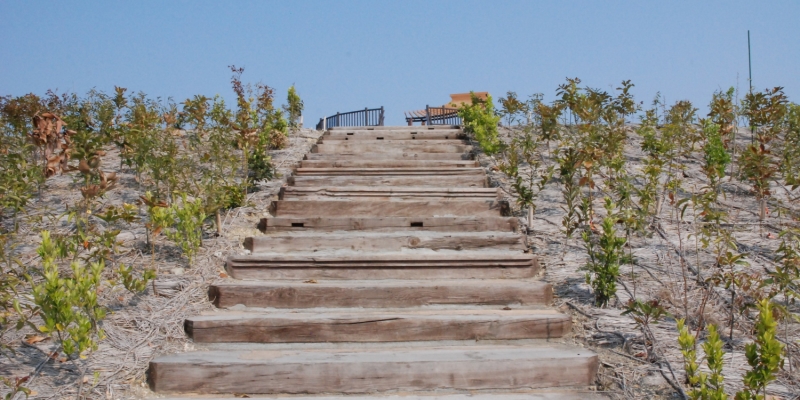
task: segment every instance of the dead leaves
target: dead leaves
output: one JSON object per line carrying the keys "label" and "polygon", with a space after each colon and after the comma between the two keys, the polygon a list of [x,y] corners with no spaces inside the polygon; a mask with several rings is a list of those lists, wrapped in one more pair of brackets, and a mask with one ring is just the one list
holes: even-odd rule
{"label": "dead leaves", "polygon": [[38,335],[27,335],[24,340],[26,344],[32,345],[49,339],[49,337],[42,336]]}

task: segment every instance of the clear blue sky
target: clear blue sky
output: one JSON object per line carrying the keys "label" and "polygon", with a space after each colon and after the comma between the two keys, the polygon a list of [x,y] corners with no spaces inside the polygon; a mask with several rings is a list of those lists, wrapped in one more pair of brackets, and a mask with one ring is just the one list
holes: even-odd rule
{"label": "clear blue sky", "polygon": [[92,88],[110,92],[115,85],[181,101],[194,94],[221,95],[231,100],[229,64],[245,67],[244,81],[261,81],[277,89],[280,102],[285,101],[285,90],[294,82],[306,105],[306,125],[334,112],[385,105],[388,124],[402,124],[402,111],[446,103],[451,92],[488,91],[497,98],[512,89],[522,97],[541,91],[549,101],[566,77],[580,77],[587,86],[609,90],[626,78],[635,82],[634,94],[647,105],[659,90],[670,103],[685,98],[704,108],[714,90],[737,85],[747,91],[747,29],[752,30],[754,87],[783,86],[792,100],[800,101],[800,1],[502,1],[186,1],[0,1],[0,94],[44,93],[48,88],[83,93]]}

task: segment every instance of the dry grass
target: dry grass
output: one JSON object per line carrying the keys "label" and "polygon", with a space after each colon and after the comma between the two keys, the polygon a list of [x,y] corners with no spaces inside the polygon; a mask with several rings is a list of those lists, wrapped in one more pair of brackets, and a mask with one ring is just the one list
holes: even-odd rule
{"label": "dry grass", "polygon": [[[579,270],[588,259],[579,236],[567,241],[561,227],[563,199],[559,182],[550,182],[540,195],[533,226],[528,237],[529,243],[545,267],[544,279],[554,285],[556,304],[561,310],[571,312],[576,319],[574,341],[599,352],[602,366],[598,379],[599,388],[611,391],[620,398],[634,399],[651,398],[680,398],[673,386],[682,384],[685,378],[681,355],[677,342],[676,318],[697,319],[706,290],[692,271],[699,264],[702,277],[710,276],[709,265],[713,265],[714,255],[695,246],[696,227],[690,206],[682,223],[677,219],[673,208],[666,204],[662,206],[655,225],[648,228],[647,234],[632,236],[629,247],[635,259],[635,265],[623,265],[616,298],[608,308],[603,309],[593,306],[594,298],[583,271]],[[743,268],[766,277],[766,269],[774,269],[775,251],[779,245],[778,234],[784,225],[793,223],[773,213],[762,224],[759,220],[758,206],[747,185],[735,179],[724,178],[722,204],[730,210],[732,228],[740,251],[748,253],[749,266]],[[718,325],[726,343],[724,372],[727,391],[731,394],[742,387],[742,376],[749,368],[744,353],[744,345],[752,341],[753,312],[735,320],[732,341],[727,341],[729,318],[729,292],[717,286],[709,298],[703,314],[704,321]],[[644,360],[644,335],[632,318],[622,314],[628,301],[634,294],[639,301],[658,299],[672,315],[652,327],[656,341],[653,345],[662,362],[655,364]],[[795,399],[800,393],[800,324],[779,325],[781,339],[789,338],[786,349],[791,353],[791,364],[787,361],[777,380],[769,386],[770,393],[783,399]],[[631,175],[641,171],[644,154],[640,149],[640,138],[632,131],[625,146],[626,168]],[[702,161],[695,152],[695,158],[685,161],[684,188],[697,191],[706,184],[700,169]],[[492,168],[494,160],[479,153],[478,158],[489,170],[493,183],[505,190],[507,199],[513,204],[512,190],[506,177]],[[774,198],[769,209],[775,209],[779,205],[797,207],[791,200],[788,188],[773,186]],[[736,143],[743,147],[750,142],[749,131],[740,128]],[[506,139],[512,134],[513,129],[503,128],[500,135]],[[545,167],[556,162],[544,153]],[[520,223],[525,223],[523,211],[519,210]],[[598,198],[605,194],[599,189]]]}
{"label": "dry grass", "polygon": [[[243,251],[242,240],[256,232],[256,226],[294,166],[316,141],[321,132],[305,129],[290,134],[288,146],[283,150],[272,151],[271,155],[279,177],[259,184],[259,190],[248,195],[248,206],[223,212],[223,234],[215,238],[215,229],[209,225],[205,230],[203,244],[192,266],[188,266],[177,248],[162,237],[156,240],[156,257],[157,279],[143,294],[133,295],[122,288],[104,284],[98,301],[108,306],[110,312],[101,325],[107,336],[87,361],[87,376],[81,379],[75,365],[69,361],[50,358],[57,345],[50,339],[29,345],[24,339],[34,334],[30,328],[8,332],[5,337],[15,352],[11,357],[0,357],[0,375],[12,377],[33,376],[25,385],[35,393],[32,398],[74,398],[79,388],[86,397],[112,399],[148,396],[144,381],[149,360],[158,355],[190,350],[193,346],[184,333],[183,321],[187,317],[213,308],[206,295],[209,284],[225,279],[224,262],[228,255]],[[36,248],[39,242],[39,232],[45,229],[63,233],[70,227],[65,218],[56,217],[65,211],[65,204],[72,204],[80,200],[80,193],[72,187],[72,177],[67,174],[49,179],[41,196],[30,205],[20,227],[18,255],[25,265],[37,265]],[[150,249],[145,243],[145,227],[141,221],[123,228],[118,238],[120,244],[117,262],[142,268],[152,264]],[[123,169],[118,186],[101,200],[108,205],[135,202],[143,191],[131,171]],[[120,164],[116,150],[110,149],[104,161],[107,169]],[[28,223],[33,216],[44,216],[43,221]]]}

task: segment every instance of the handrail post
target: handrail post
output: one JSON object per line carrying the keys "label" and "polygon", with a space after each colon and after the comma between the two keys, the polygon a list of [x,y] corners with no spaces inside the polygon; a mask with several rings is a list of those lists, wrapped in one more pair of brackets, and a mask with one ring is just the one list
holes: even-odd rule
{"label": "handrail post", "polygon": [[431,125],[430,109],[429,105],[426,105],[426,125]]}
{"label": "handrail post", "polygon": [[336,117],[336,126],[341,126],[340,119],[340,114],[341,113],[337,112]]}
{"label": "handrail post", "polygon": [[384,108],[382,105],[380,108],[379,121],[379,125],[377,126],[384,126]]}
{"label": "handrail post", "polygon": [[368,113],[368,107],[365,107],[364,114],[365,112],[364,121],[364,126],[369,126]]}

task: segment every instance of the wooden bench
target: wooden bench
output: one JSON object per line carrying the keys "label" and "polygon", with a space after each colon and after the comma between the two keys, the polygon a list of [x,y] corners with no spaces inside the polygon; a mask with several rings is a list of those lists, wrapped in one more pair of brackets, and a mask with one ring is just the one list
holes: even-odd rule
{"label": "wooden bench", "polygon": [[440,124],[460,125],[460,118],[457,114],[457,110],[464,105],[471,104],[471,95],[474,93],[480,100],[486,100],[488,96],[488,92],[473,92],[467,93],[450,94],[451,99],[450,102],[440,107],[434,107],[428,106],[424,109],[404,112],[408,126],[413,126],[413,122],[419,122],[423,125]]}

